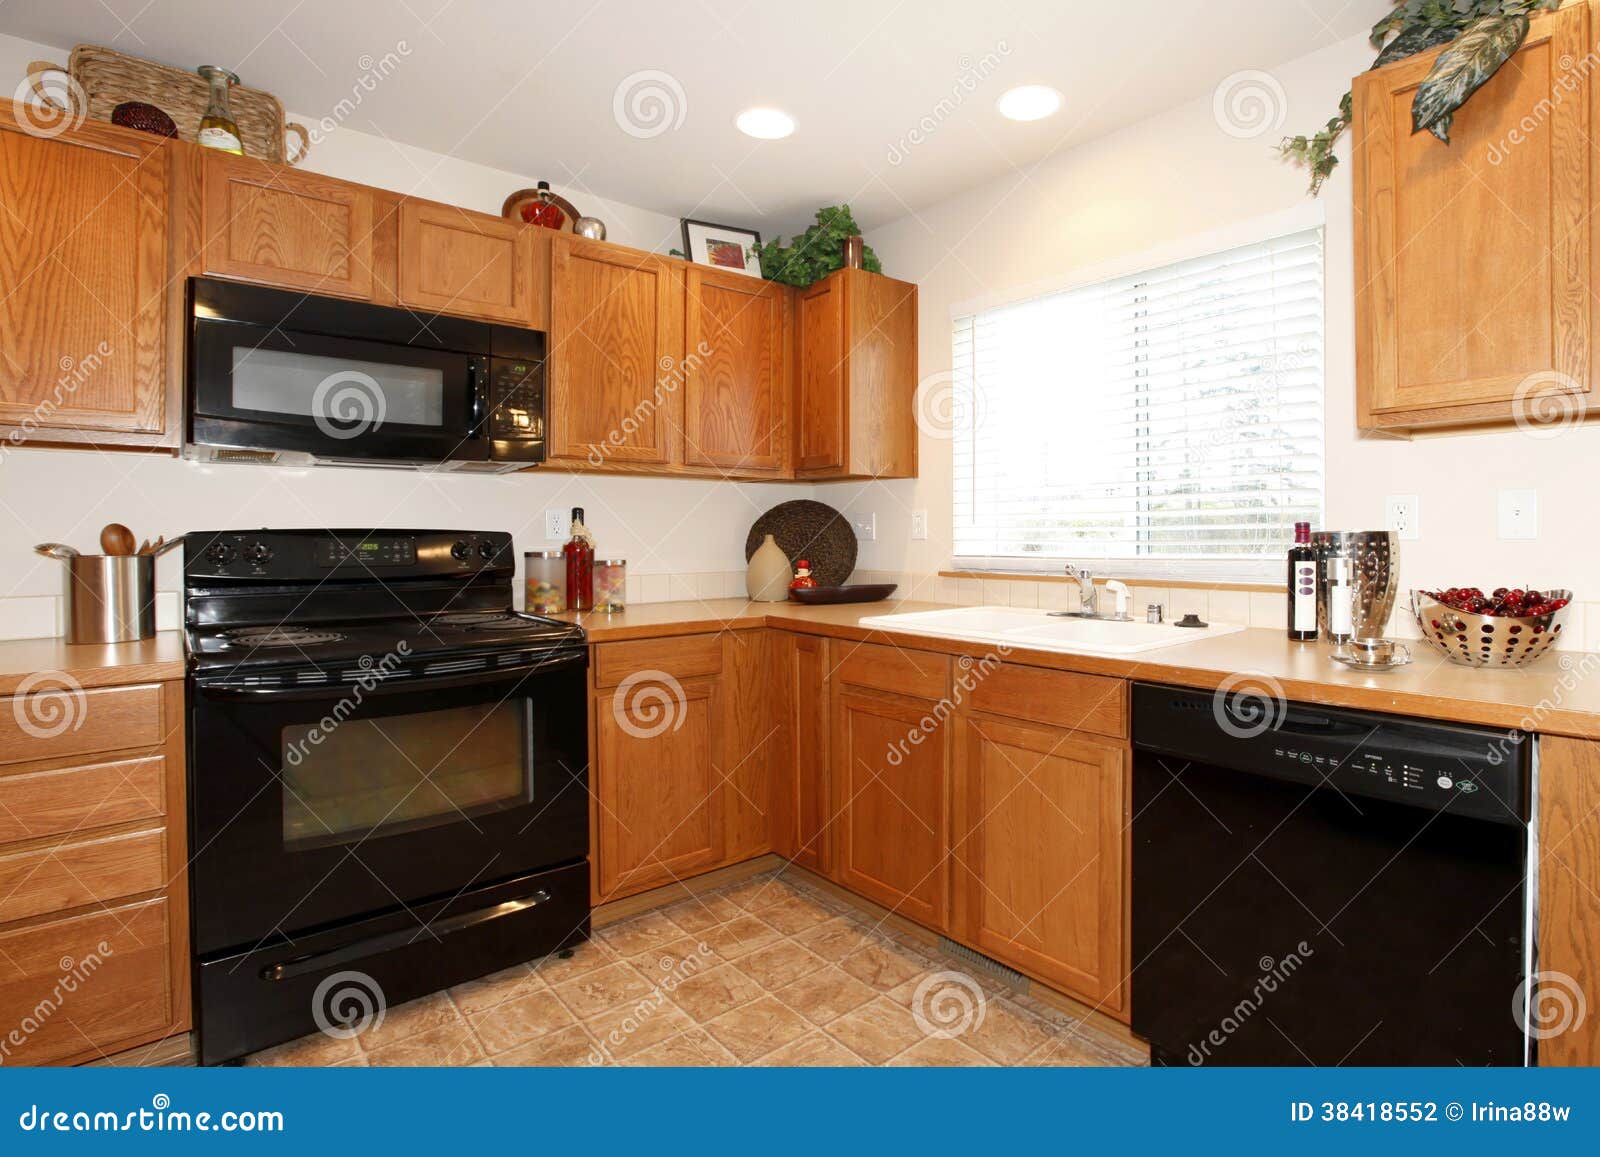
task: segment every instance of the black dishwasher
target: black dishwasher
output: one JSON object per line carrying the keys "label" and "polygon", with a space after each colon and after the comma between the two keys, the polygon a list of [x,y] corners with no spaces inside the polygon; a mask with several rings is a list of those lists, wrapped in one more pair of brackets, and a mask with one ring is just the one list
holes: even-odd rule
{"label": "black dishwasher", "polygon": [[1152,1045],[1152,1063],[1174,1065],[1524,1065],[1532,1061],[1522,1005],[1529,968],[1531,743],[1519,733],[1295,703],[1245,690],[1227,694],[1136,683],[1133,690],[1132,1028]]}

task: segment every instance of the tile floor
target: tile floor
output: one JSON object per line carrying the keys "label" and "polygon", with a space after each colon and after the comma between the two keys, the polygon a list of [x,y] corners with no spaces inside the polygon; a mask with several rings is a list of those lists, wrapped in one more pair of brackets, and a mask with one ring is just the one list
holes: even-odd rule
{"label": "tile floor", "polygon": [[771,873],[605,927],[570,958],[546,957],[388,1010],[381,1024],[351,1039],[316,1034],[255,1055],[246,1063],[263,1065],[818,1066],[905,1065],[1136,1065],[1146,1062],[1140,1051],[970,969],[874,922],[866,913],[818,890]]}

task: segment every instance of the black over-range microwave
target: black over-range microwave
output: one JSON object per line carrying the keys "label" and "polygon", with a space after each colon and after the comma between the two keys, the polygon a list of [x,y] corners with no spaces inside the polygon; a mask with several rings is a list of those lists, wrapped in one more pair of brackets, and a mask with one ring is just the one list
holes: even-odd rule
{"label": "black over-range microwave", "polygon": [[546,441],[545,334],[539,331],[204,278],[189,281],[186,386],[186,456],[201,461],[413,467],[486,472],[517,470],[544,461]]}

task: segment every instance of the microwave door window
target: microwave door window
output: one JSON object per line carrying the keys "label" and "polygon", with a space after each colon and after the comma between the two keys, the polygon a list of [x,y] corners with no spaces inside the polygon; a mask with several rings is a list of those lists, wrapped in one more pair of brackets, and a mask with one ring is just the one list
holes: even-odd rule
{"label": "microwave door window", "polygon": [[310,419],[334,436],[351,436],[388,425],[442,429],[446,424],[444,371],[437,367],[327,357],[292,350],[237,345],[232,348],[231,403],[233,411]]}

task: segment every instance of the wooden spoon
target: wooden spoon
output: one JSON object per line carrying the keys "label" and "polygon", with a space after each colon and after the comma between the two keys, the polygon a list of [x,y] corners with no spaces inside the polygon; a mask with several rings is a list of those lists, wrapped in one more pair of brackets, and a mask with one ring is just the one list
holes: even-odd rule
{"label": "wooden spoon", "polygon": [[135,552],[137,541],[132,532],[124,525],[117,523],[110,523],[103,528],[100,535],[100,544],[104,553],[108,555],[121,556],[131,555]]}

